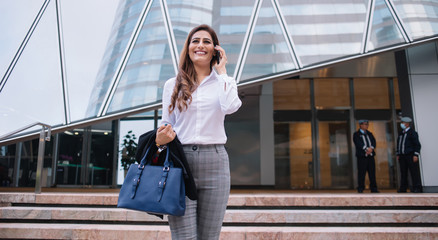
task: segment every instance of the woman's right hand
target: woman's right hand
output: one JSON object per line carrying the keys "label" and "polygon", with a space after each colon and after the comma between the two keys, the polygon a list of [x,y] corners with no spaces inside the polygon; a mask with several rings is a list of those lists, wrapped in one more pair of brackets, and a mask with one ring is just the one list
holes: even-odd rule
{"label": "woman's right hand", "polygon": [[176,136],[176,134],[173,130],[172,126],[169,124],[164,124],[157,130],[156,139],[157,140],[155,140],[158,145],[164,145],[172,141],[173,141]]}

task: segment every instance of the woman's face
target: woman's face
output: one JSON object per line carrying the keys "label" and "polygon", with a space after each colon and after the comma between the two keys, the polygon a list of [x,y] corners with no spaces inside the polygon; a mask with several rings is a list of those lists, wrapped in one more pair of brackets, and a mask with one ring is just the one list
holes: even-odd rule
{"label": "woman's face", "polygon": [[196,32],[192,37],[190,41],[189,48],[189,56],[192,62],[196,65],[205,65],[209,67],[210,65],[211,60],[214,55],[215,51],[214,48],[214,44],[211,35],[206,31],[203,30]]}

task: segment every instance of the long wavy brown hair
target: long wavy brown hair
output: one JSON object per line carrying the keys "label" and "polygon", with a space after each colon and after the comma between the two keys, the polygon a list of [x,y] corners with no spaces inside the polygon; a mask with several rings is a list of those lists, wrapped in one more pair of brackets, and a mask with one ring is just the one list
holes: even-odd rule
{"label": "long wavy brown hair", "polygon": [[[178,73],[176,77],[176,82],[171,98],[171,103],[169,106],[169,114],[177,107],[179,110],[181,112],[187,109],[192,100],[192,93],[196,90],[197,86],[197,76],[196,71],[192,62],[189,56],[189,46],[192,38],[195,33],[202,30],[207,32],[211,35],[214,46],[219,45],[219,41],[216,32],[209,26],[205,24],[193,28],[187,37],[183,48],[181,52],[180,58],[179,69]],[[213,67],[215,58],[212,58],[210,65],[210,70]]]}

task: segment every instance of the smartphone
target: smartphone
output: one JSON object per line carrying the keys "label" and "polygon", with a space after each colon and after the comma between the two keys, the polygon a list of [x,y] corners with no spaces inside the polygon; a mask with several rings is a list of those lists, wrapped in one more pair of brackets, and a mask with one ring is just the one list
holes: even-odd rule
{"label": "smartphone", "polygon": [[217,62],[218,65],[220,61],[220,52],[216,50],[216,55],[214,57]]}

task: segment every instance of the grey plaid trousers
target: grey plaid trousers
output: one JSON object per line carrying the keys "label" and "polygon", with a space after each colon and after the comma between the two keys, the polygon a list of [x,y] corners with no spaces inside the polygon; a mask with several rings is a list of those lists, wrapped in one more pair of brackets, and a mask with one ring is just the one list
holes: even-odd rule
{"label": "grey plaid trousers", "polygon": [[197,240],[210,240],[219,239],[223,220],[227,205],[230,189],[230,180],[229,157],[223,144],[214,144],[212,145],[184,145],[183,148],[197,187],[198,200],[192,201],[186,197],[186,210],[184,216],[168,216],[172,239],[181,240],[186,240],[190,239]]}

